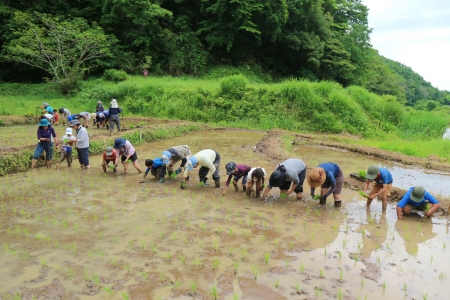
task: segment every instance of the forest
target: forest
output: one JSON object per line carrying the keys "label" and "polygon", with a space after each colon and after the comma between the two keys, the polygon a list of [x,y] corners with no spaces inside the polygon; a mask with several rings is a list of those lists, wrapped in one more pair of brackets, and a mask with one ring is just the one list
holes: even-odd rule
{"label": "forest", "polygon": [[55,0],[4,0],[0,6],[0,82],[20,82],[35,83],[44,81],[57,83],[63,94],[78,92],[80,83],[85,78],[102,76],[105,70],[113,69],[122,70],[128,74],[142,74],[143,70],[148,70],[151,75],[189,76],[200,77],[211,75],[211,70],[223,66],[237,67],[252,73],[265,82],[277,82],[287,79],[304,79],[312,81],[334,81],[345,87],[354,85],[363,87],[377,94],[395,96],[398,102],[421,109],[430,110],[450,103],[450,92],[438,90],[407,66],[380,56],[370,43],[371,28],[368,23],[368,8],[358,0],[274,0],[266,1],[244,0],[158,0],[79,0],[75,1]]}

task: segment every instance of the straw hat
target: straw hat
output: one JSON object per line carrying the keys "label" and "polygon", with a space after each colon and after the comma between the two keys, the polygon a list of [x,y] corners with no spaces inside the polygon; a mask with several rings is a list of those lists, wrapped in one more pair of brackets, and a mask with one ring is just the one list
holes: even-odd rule
{"label": "straw hat", "polygon": [[315,167],[317,168],[314,168],[308,173],[307,178],[308,185],[313,188],[316,188],[322,185],[326,180],[326,174],[324,169],[320,167]]}

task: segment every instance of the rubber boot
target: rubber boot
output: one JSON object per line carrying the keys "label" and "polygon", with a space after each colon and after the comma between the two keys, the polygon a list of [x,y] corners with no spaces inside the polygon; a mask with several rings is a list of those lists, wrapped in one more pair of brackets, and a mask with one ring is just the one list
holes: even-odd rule
{"label": "rubber boot", "polygon": [[233,182],[233,186],[234,186],[236,192],[239,191],[237,183]]}
{"label": "rubber boot", "polygon": [[320,199],[320,205],[326,205],[326,198],[324,199]]}
{"label": "rubber boot", "polygon": [[246,192],[246,187],[247,186],[243,185],[243,192]]}
{"label": "rubber boot", "polygon": [[334,207],[341,207],[342,201],[335,201],[334,203]]}
{"label": "rubber boot", "polygon": [[258,190],[256,190],[256,198],[260,198],[260,191]]}
{"label": "rubber boot", "polygon": [[102,165],[102,167],[105,174],[106,172],[106,166]]}
{"label": "rubber boot", "polygon": [[215,181],[215,186],[216,188],[220,188],[220,179],[213,180]]}

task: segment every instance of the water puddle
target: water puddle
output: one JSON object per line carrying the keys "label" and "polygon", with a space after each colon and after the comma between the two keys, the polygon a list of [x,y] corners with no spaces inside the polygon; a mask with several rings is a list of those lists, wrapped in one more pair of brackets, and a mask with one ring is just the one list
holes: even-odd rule
{"label": "water puddle", "polygon": [[[76,166],[70,170],[65,165],[58,171],[40,168],[27,174],[15,174],[0,178],[0,233],[2,238],[0,254],[0,299],[20,294],[25,299],[99,299],[123,299],[122,293],[133,299],[214,299],[215,292],[218,299],[364,299],[420,299],[428,293],[428,299],[445,299],[450,290],[447,279],[450,239],[447,219],[434,218],[425,220],[413,215],[397,222],[394,204],[390,204],[386,212],[382,214],[380,202],[374,202],[370,210],[366,209],[364,200],[355,191],[343,189],[343,209],[337,210],[330,204],[319,208],[313,200],[297,201],[292,197],[262,201],[247,197],[241,192],[230,192],[223,198],[219,188],[197,186],[198,178],[194,175],[186,190],[179,189],[180,179],[168,179],[162,184],[151,178],[141,185],[141,175],[131,166],[129,175],[123,176],[110,172],[103,174],[99,157],[93,157],[91,174],[87,175]],[[229,161],[264,167],[270,172],[277,164],[252,150],[265,133],[241,131],[213,131],[192,134],[138,147],[137,151],[141,167],[145,158],[154,158],[171,145],[188,144],[194,152],[206,148],[211,148],[221,153],[221,183],[225,183],[224,166]],[[346,174],[383,162],[347,152],[299,146],[292,151],[312,165],[329,160],[342,165]],[[401,179],[402,173],[395,173],[396,181],[407,187],[411,178]],[[424,171],[413,176],[449,176],[441,173],[428,174]],[[394,171],[401,166],[386,164]],[[275,197],[278,192],[275,188],[270,195]]]}

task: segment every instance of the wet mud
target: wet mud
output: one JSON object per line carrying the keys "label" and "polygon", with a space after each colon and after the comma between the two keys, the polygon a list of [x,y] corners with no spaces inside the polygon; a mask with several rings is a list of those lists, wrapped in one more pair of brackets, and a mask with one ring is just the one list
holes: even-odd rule
{"label": "wet mud", "polygon": [[[342,192],[343,208],[335,209],[330,198],[326,206],[320,206],[306,194],[309,189],[305,182],[305,199],[298,201],[294,197],[280,198],[278,189],[272,189],[266,202],[247,197],[241,192],[230,192],[225,196],[212,185],[197,187],[198,175],[194,172],[186,190],[179,189],[181,178],[167,179],[160,185],[153,177],[140,184],[141,175],[131,166],[129,175],[102,171],[100,157],[93,157],[90,175],[79,169],[76,162],[72,168],[63,165],[59,170],[38,169],[32,172],[13,174],[0,178],[0,234],[2,238],[0,253],[0,299],[31,299],[237,299],[421,299],[426,293],[430,299],[446,299],[450,289],[447,283],[450,238],[447,217],[442,215],[425,220],[413,214],[397,222],[394,202],[390,203],[386,212],[381,212],[381,202],[374,201],[369,209],[357,191],[359,182],[348,183]],[[229,161],[264,167],[270,175],[280,161],[288,157],[300,157],[311,167],[325,161],[337,161],[346,175],[380,161],[354,153],[294,144],[287,148],[283,139],[268,136],[266,132],[211,130],[148,144],[136,148],[141,168],[145,159],[158,157],[162,151],[173,145],[188,144],[194,153],[205,148],[212,148],[221,154],[221,186],[225,184],[224,166]]]}

